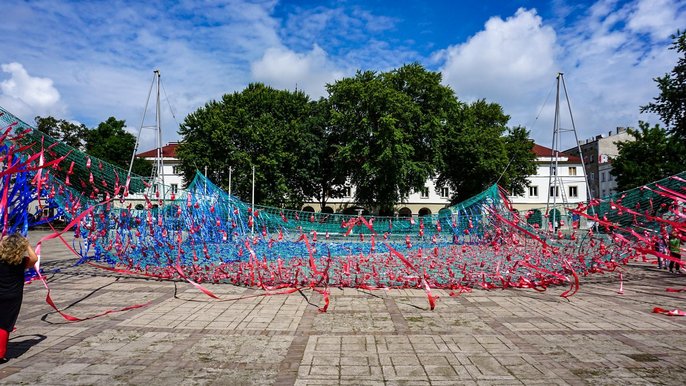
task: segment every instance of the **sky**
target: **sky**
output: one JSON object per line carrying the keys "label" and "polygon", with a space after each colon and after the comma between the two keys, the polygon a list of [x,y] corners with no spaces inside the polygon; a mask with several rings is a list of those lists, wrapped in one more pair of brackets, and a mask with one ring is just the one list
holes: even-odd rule
{"label": "sky", "polygon": [[303,90],[313,99],[327,96],[325,84],[368,70],[384,72],[415,62],[442,74],[443,84],[451,88],[459,100],[469,103],[479,99],[499,103],[510,117],[509,126],[524,125],[538,144],[552,147],[557,73],[563,73],[571,110],[562,94],[560,116],[561,148],[575,146],[574,126],[580,141],[623,127],[637,127],[640,120],[658,124],[657,116],[640,113],[640,108],[659,94],[654,78],[670,72],[679,57],[671,47],[671,35],[686,28],[686,0],[553,0],[505,1],[466,0],[408,1],[349,0],[335,1],[293,0],[69,1],[34,1],[4,0],[0,34],[0,105],[33,126],[35,116],[52,116],[93,127],[112,116],[126,121],[128,131],[141,136],[140,152],[155,148],[153,101],[145,108],[155,69],[160,70],[162,82],[161,123],[164,143],[180,140],[177,129],[187,115],[227,93],[240,92],[251,82],[262,82],[277,89]]}

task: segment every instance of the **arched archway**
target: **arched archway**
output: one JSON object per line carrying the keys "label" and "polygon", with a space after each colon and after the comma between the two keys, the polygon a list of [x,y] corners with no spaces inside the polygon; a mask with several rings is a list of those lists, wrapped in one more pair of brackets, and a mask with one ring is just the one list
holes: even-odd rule
{"label": "arched archway", "polygon": [[562,217],[560,210],[559,210],[555,208],[549,210],[548,215],[548,221],[552,224],[553,228],[553,229],[557,229],[561,225]]}
{"label": "arched archway", "polygon": [[400,217],[407,218],[412,217],[412,210],[406,207],[402,207],[398,212],[398,216]]}
{"label": "arched archway", "polygon": [[315,212],[314,208],[311,206],[306,206],[301,210],[304,212]]}
{"label": "arched archway", "polygon": [[321,213],[333,214],[334,212],[333,208],[329,206],[325,206],[321,211]]}
{"label": "arched archway", "polygon": [[538,209],[532,209],[528,215],[527,222],[527,223],[533,226],[538,226],[539,228],[542,224],[542,214],[540,210]]}
{"label": "arched archway", "polygon": [[423,216],[427,216],[432,214],[431,210],[428,208],[424,207],[419,210],[418,214],[420,217]]}

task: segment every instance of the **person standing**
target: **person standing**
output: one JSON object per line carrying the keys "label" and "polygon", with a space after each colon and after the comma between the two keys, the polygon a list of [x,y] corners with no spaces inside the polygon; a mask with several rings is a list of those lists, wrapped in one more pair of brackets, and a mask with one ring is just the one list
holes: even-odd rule
{"label": "person standing", "polygon": [[13,331],[21,306],[23,298],[24,278],[24,270],[32,266],[37,262],[38,258],[26,238],[17,233],[3,237],[0,241],[0,350],[0,364],[7,362],[6,353],[10,332]]}
{"label": "person standing", "polygon": [[678,262],[670,261],[669,266],[669,271],[674,273],[673,268],[676,264],[676,273],[680,273],[680,263],[677,261],[680,261],[681,255],[680,256],[681,242],[678,231],[675,227],[670,234],[669,243],[670,256]]}

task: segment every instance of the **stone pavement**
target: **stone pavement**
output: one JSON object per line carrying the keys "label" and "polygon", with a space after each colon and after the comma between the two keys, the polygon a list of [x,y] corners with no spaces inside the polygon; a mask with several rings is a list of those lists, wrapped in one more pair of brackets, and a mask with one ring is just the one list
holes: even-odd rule
{"label": "stone pavement", "polygon": [[[685,308],[686,293],[665,293],[665,287],[685,288],[686,276],[674,276],[641,263],[624,268],[624,294],[618,294],[619,284],[616,273],[585,278],[580,291],[568,301],[558,296],[567,288],[554,288],[542,293],[531,290],[479,290],[453,297],[444,291],[434,291],[441,296],[434,311],[430,311],[423,290],[366,291],[351,289],[333,289],[328,313],[317,312],[323,298],[313,291],[230,301],[214,301],[184,282],[166,282],[122,276],[82,265],[73,268],[74,259],[56,240],[45,244],[43,258],[55,302],[67,313],[84,317],[110,309],[148,302],[149,306],[76,323],[68,323],[45,303],[46,291],[39,281],[27,286],[17,330],[10,336],[9,362],[0,366],[0,385],[89,385],[453,385],[606,384],[610,385],[686,384],[686,319],[650,313],[655,305],[666,309]],[[259,290],[229,285],[209,285],[210,289],[224,298],[260,294]]]}

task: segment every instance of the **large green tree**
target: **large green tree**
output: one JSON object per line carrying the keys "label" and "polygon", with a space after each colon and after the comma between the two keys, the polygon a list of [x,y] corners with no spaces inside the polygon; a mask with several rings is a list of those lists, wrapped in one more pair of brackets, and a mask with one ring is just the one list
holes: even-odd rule
{"label": "large green tree", "polygon": [[528,132],[523,127],[507,128],[509,118],[498,103],[489,103],[484,100],[478,100],[470,104],[463,105],[454,124],[445,126],[444,143],[441,149],[442,160],[439,164],[437,181],[439,185],[448,185],[454,193],[452,199],[453,203],[463,200],[481,192],[496,182],[505,187],[512,190],[511,194],[521,194],[527,185],[527,176],[535,173],[535,156],[531,151],[533,144],[528,136]]}
{"label": "large green tree", "polygon": [[509,189],[511,195],[523,195],[529,183],[528,177],[536,174],[537,170],[536,160],[536,156],[533,150],[534,143],[529,136],[530,133],[523,127],[518,126],[508,129],[508,134],[504,137],[505,143],[505,149],[509,160],[502,175],[499,184]]}
{"label": "large green tree", "polygon": [[356,201],[362,205],[386,213],[392,212],[393,206],[414,189],[421,189],[433,173],[438,156],[444,126],[449,124],[459,106],[452,90],[441,84],[441,73],[428,71],[418,64],[411,64],[386,73],[358,72],[354,77],[342,79],[327,86],[331,108],[331,125],[339,140],[336,155],[351,184],[356,187]]}
{"label": "large green tree", "polygon": [[255,199],[258,204],[298,208],[306,198],[316,196],[319,159],[322,147],[321,129],[325,126],[317,121],[317,103],[310,101],[308,96],[301,91],[277,90],[256,82],[240,92],[224,95],[221,101],[212,101],[187,116],[180,128],[179,133],[183,138],[177,150],[186,181],[191,181],[196,169],[203,170],[207,165],[209,177],[228,190],[228,168],[232,168],[232,193],[247,201],[251,200],[252,167],[255,166]]}
{"label": "large green tree", "polygon": [[308,121],[309,132],[317,138],[312,147],[316,152],[316,157],[312,158],[313,165],[316,171],[312,176],[309,182],[313,184],[314,197],[320,205],[320,210],[324,209],[329,199],[343,197],[345,190],[346,179],[347,175],[344,169],[338,161],[336,149],[341,140],[339,133],[332,129],[330,125],[331,119],[331,110],[329,101],[322,97],[317,103],[313,105]]}
{"label": "large green tree", "polygon": [[641,112],[649,112],[656,113],[667,128],[670,134],[673,134],[686,141],[686,31],[672,36],[673,42],[670,49],[675,50],[682,55],[671,72],[654,79],[660,91],[659,95],[655,97],[653,102],[641,107]]}
{"label": "large green tree", "polygon": [[40,131],[57,140],[78,150],[83,150],[85,142],[84,141],[84,135],[88,129],[82,124],[78,124],[61,119],[57,119],[51,116],[45,117],[35,116],[36,128]]}
{"label": "large green tree", "polygon": [[[135,146],[136,140],[134,136],[124,130],[125,125],[125,121],[110,117],[106,121],[102,122],[95,128],[85,132],[85,152],[91,156],[95,157],[120,167],[124,169],[128,169]],[[143,159],[135,158],[133,163],[132,172],[145,177],[150,176],[152,169],[152,164],[148,161]]]}
{"label": "large green tree", "polygon": [[617,158],[613,160],[613,168],[610,173],[616,177],[617,187],[619,191],[627,190],[686,170],[686,142],[675,135],[670,135],[667,130],[657,125],[650,127],[648,123],[639,122],[639,130],[627,130],[636,140],[617,143],[619,154]]}

